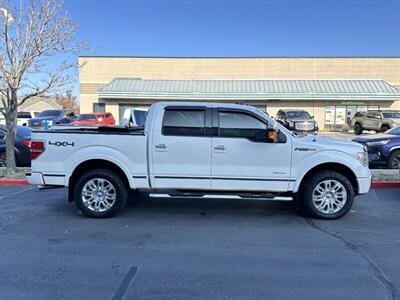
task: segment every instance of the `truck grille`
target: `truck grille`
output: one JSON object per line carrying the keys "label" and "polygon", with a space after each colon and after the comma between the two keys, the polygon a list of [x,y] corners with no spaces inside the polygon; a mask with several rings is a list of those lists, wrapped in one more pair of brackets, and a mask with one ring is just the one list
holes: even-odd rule
{"label": "truck grille", "polygon": [[314,129],[314,123],[306,122],[300,122],[295,124],[295,128],[298,130],[308,130],[306,131]]}

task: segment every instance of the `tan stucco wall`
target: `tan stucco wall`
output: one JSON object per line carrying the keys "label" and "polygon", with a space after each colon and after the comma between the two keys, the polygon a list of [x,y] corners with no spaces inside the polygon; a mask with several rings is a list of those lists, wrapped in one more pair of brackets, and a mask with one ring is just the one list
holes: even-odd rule
{"label": "tan stucco wall", "polygon": [[[80,100],[81,106],[81,112],[91,112],[94,102],[98,102],[97,91],[116,77],[122,77],[156,79],[382,79],[393,85],[400,87],[400,57],[394,58],[146,58],[124,57],[79,57]],[[324,106],[330,104],[324,101],[318,104],[314,103],[315,117],[323,120]],[[307,102],[291,102],[279,103],[285,107],[302,107],[309,110],[311,106],[302,106]],[[106,110],[112,112],[118,120],[118,106],[114,101],[113,104],[106,103]],[[400,100],[392,104],[392,109],[400,109]],[[272,109],[274,104],[266,104]],[[270,113],[275,114],[272,110]]]}

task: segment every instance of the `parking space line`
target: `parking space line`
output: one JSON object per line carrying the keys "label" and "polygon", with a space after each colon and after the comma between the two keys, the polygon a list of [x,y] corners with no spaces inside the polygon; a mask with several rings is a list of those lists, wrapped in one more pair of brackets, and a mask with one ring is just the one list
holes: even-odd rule
{"label": "parking space line", "polygon": [[127,274],[124,277],[122,281],[111,300],[118,300],[122,299],[129,285],[135,275],[136,275],[138,268],[134,266],[132,267],[131,267]]}
{"label": "parking space line", "polygon": [[2,200],[9,197],[16,195],[18,195],[30,190],[34,189],[35,188],[31,186],[27,188],[22,190],[17,191],[13,193],[2,196],[0,196],[0,200]]}

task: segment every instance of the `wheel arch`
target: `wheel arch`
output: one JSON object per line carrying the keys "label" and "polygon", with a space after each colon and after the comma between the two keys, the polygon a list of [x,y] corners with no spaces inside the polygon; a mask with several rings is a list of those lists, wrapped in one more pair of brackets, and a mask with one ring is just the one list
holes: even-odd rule
{"label": "wheel arch", "polygon": [[389,154],[390,154],[395,151],[398,150],[400,150],[400,146],[393,146],[395,147],[391,147],[389,150]]}
{"label": "wheel arch", "polygon": [[300,190],[301,186],[308,177],[311,176],[316,173],[323,170],[335,171],[343,175],[348,178],[352,185],[356,194],[358,194],[358,186],[357,177],[353,170],[347,166],[341,163],[335,162],[327,162],[315,166],[313,167],[305,173],[302,177],[300,181],[296,186],[296,191],[298,192]]}
{"label": "wheel arch", "polygon": [[131,186],[129,178],[122,168],[115,163],[105,159],[90,159],[82,162],[75,167],[70,176],[68,180],[68,201],[71,202],[73,201],[73,189],[77,180],[81,175],[90,170],[97,169],[104,169],[112,171],[119,175],[120,177],[129,188]]}

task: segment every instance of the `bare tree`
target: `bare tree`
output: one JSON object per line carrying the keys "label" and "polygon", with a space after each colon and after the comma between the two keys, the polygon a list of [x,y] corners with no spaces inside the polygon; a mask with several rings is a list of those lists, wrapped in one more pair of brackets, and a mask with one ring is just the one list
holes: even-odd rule
{"label": "bare tree", "polygon": [[[18,106],[22,105],[29,98],[55,92],[65,87],[70,81],[70,77],[64,72],[75,65],[71,60],[71,54],[83,47],[74,42],[74,36],[77,26],[64,10],[63,2],[58,0],[31,0],[15,8],[10,6],[10,2],[0,0],[0,98],[3,107],[0,111],[6,119],[6,165],[8,174],[15,173],[16,164],[14,153],[14,148],[16,132],[16,119]],[[52,58],[52,65],[48,62]]]}
{"label": "bare tree", "polygon": [[55,102],[62,106],[63,109],[68,109],[72,110],[77,114],[79,114],[80,110],[78,101],[76,96],[74,96],[71,90],[68,90],[64,93],[57,93]]}

